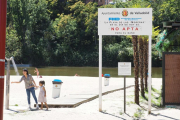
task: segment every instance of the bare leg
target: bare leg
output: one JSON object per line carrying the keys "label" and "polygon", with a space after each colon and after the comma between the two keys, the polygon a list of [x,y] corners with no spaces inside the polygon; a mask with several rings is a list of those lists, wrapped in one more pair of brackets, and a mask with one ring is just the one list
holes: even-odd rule
{"label": "bare leg", "polygon": [[39,72],[37,72],[37,79],[39,76]]}
{"label": "bare leg", "polygon": [[46,102],[44,102],[46,106],[47,110],[48,110],[49,107],[48,106]]}
{"label": "bare leg", "polygon": [[41,111],[43,108],[43,102],[41,102]]}

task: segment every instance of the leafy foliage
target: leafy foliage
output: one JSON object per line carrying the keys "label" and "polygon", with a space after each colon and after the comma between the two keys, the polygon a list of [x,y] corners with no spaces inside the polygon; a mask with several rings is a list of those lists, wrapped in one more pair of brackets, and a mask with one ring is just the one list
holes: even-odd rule
{"label": "leafy foliage", "polygon": [[[98,29],[98,4],[95,2],[90,2],[86,5],[83,0],[8,0],[7,5],[8,5],[7,12],[7,30],[6,53],[6,57],[14,56],[17,63],[27,63],[38,66],[48,65],[65,66],[98,66],[98,37],[97,33]],[[153,25],[156,27],[153,27],[153,40],[155,41],[160,31],[163,31],[161,22],[165,20],[179,20],[179,16],[177,11],[179,8],[179,1],[171,0],[133,0],[125,2],[119,2],[117,1],[115,5],[108,5],[100,6],[100,8],[127,8],[132,7],[136,8],[145,7],[153,7]],[[103,66],[116,67],[118,61],[133,61],[133,56],[132,41],[128,37],[120,36],[103,36]],[[174,39],[173,35],[177,35],[176,39],[178,39],[177,33],[173,33],[164,41],[169,41],[169,46],[168,43],[164,49],[168,50],[177,51],[178,48],[171,49],[171,44],[179,44],[179,41],[171,42],[172,39]],[[157,64],[158,57],[158,53],[154,46],[153,57],[153,66],[159,65],[159,61]],[[140,36],[143,38],[148,38],[145,36]]]}
{"label": "leafy foliage", "polygon": [[22,53],[20,46],[19,38],[18,38],[16,30],[12,29],[14,28],[7,27],[6,32],[6,57],[9,58],[13,56],[14,56],[17,61],[19,61],[21,57],[21,51]]}

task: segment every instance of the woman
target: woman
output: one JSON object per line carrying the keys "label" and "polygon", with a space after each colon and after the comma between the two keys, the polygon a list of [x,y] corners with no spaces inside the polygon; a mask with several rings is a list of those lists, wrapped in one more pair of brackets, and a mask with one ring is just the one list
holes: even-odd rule
{"label": "woman", "polygon": [[37,79],[39,75],[39,72],[37,68],[35,68],[34,73],[36,72],[37,74]]}
{"label": "woman", "polygon": [[23,69],[23,75],[21,79],[19,80],[21,81],[13,82],[10,83],[20,83],[24,80],[26,90],[28,103],[29,104],[29,108],[31,111],[30,97],[30,93],[31,93],[36,103],[36,108],[39,109],[39,108],[37,100],[35,93],[35,90],[33,86],[37,87],[35,82],[33,78],[29,73],[28,75],[28,70],[27,69]]}

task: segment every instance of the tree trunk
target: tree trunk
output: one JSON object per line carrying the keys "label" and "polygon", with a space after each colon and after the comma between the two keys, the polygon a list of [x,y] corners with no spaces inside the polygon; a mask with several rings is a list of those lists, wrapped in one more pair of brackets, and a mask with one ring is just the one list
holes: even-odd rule
{"label": "tree trunk", "polygon": [[134,53],[134,67],[135,81],[135,103],[139,105],[139,87],[138,80],[139,76],[138,61],[138,43],[137,36],[132,36],[133,40],[132,38]]}
{"label": "tree trunk", "polygon": [[143,48],[144,48],[143,45],[143,40],[140,36],[138,43],[139,43],[139,63],[140,73],[141,87],[141,96],[144,97],[145,97],[144,88],[143,75],[143,51],[144,53]]}
{"label": "tree trunk", "polygon": [[143,56],[144,62],[144,77],[145,85],[145,89],[147,92],[147,82],[148,74],[147,76],[148,70],[148,42],[146,38],[143,43],[145,44],[143,44],[144,50],[143,48],[144,52],[144,58]]}

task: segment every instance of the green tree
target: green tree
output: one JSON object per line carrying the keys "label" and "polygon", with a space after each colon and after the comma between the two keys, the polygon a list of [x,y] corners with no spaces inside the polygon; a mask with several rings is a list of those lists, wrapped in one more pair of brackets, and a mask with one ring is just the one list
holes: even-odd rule
{"label": "green tree", "polygon": [[[10,53],[15,54],[11,52],[14,51],[18,51],[18,63],[29,63],[35,65],[42,65],[83,66],[98,66],[98,36],[97,32],[98,28],[97,24],[98,14],[98,10],[97,1],[95,0],[96,3],[89,2],[87,5],[84,0],[78,1],[80,0],[8,0],[7,18],[7,29],[9,33],[9,37],[8,40],[10,40],[11,36],[15,36],[18,38],[16,43],[18,47],[14,46],[14,48]],[[132,61],[133,59],[132,45],[129,39],[122,36],[103,36],[103,66],[108,66],[113,67],[117,66],[117,61]],[[136,4],[143,4],[139,6],[147,6],[150,4],[155,6],[156,4],[147,0],[135,0],[127,2],[119,3],[115,5],[108,5],[100,6],[100,8],[127,7],[135,5],[134,7],[140,7]],[[153,62],[157,61],[156,51],[154,51],[153,58]],[[7,54],[9,52],[10,48],[8,48]]]}
{"label": "green tree", "polygon": [[47,9],[47,4],[46,0],[9,0],[8,3],[8,20],[10,19],[10,23],[9,20],[7,23],[12,25],[15,29],[17,31],[17,35],[19,40],[21,44],[20,45],[22,52],[22,58],[23,58],[21,62],[26,63],[32,63],[33,65],[33,61],[36,61],[36,64],[42,63],[43,59],[38,59],[37,61],[37,57],[42,58],[44,57],[40,57],[42,54],[42,48],[45,46],[41,46],[41,41],[43,41],[45,30],[46,32],[46,28],[48,28],[50,24],[50,18]]}
{"label": "green tree", "polygon": [[87,4],[84,3],[80,1],[78,3],[77,1],[74,5],[70,6],[70,10],[73,11],[73,17],[76,19],[77,23],[77,30],[79,34],[77,35],[77,39],[79,39],[80,40],[81,50],[89,48],[92,51],[91,46],[94,45],[94,39],[97,35],[97,15],[98,17],[97,8],[97,3],[94,3],[90,2]]}
{"label": "green tree", "polygon": [[48,8],[47,8],[49,13],[51,14],[51,20],[56,20],[54,19],[58,18],[58,14],[62,14],[62,13],[66,14],[70,13],[67,11],[69,11],[68,7],[68,3],[67,0],[46,0],[48,4],[47,3]]}
{"label": "green tree", "polygon": [[17,34],[16,30],[12,29],[14,28],[7,27],[6,32],[6,53],[5,55],[7,58],[14,57],[16,61],[20,61],[21,57],[21,53],[22,53],[19,40]]}
{"label": "green tree", "polygon": [[165,21],[179,21],[180,19],[178,10],[179,12],[180,8],[180,1],[178,0],[151,0],[153,1],[149,2],[151,5],[153,9],[154,23],[153,21],[155,27],[156,26],[160,26],[161,29],[162,27],[162,22]]}

